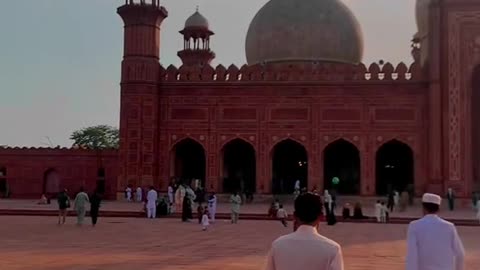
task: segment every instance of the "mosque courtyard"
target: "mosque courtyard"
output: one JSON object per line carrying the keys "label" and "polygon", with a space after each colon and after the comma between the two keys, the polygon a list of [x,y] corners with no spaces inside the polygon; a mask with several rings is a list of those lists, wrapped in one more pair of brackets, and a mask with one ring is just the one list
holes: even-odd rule
{"label": "mosque courtyard", "polygon": [[[64,226],[56,226],[56,217],[23,217],[1,216],[0,221],[0,234],[2,238],[0,249],[1,254],[0,269],[19,270],[35,269],[62,270],[119,270],[182,269],[205,270],[217,269],[244,270],[263,269],[265,257],[271,242],[279,236],[291,232],[292,227],[285,228],[277,221],[242,221],[236,225],[220,220],[204,233],[197,223],[183,223],[175,219],[161,219],[151,220],[136,218],[102,218],[95,229],[90,226],[78,227],[74,226],[75,218],[71,217]],[[340,223],[332,227],[321,225],[321,233],[342,244],[346,269],[353,270],[399,270],[404,268],[406,225],[390,225]],[[467,254],[467,269],[480,269],[480,240],[478,227],[457,227],[463,240]]]}

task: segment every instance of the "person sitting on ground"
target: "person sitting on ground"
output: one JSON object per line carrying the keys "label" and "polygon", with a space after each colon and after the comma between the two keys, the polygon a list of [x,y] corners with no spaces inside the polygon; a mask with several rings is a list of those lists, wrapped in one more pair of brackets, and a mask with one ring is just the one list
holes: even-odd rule
{"label": "person sitting on ground", "polygon": [[365,219],[369,217],[363,215],[363,213],[361,203],[357,202],[354,207],[353,218],[354,219]]}
{"label": "person sitting on ground", "polygon": [[37,204],[41,205],[45,205],[48,204],[48,200],[45,194],[42,194],[41,198],[38,202]]}
{"label": "person sitting on ground", "polygon": [[351,207],[349,203],[346,203],[343,208],[342,215],[343,219],[349,219],[350,217],[350,211],[351,213],[350,207]]}
{"label": "person sitting on ground", "polygon": [[294,269],[309,270],[317,269],[328,270],[344,270],[342,253],[340,245],[333,241],[319,234],[317,228],[321,220],[322,208],[322,202],[318,195],[307,193],[299,196],[295,201],[294,206],[294,217],[298,226],[296,231],[287,235],[282,236],[274,241],[268,254],[266,266],[265,270],[290,270]]}

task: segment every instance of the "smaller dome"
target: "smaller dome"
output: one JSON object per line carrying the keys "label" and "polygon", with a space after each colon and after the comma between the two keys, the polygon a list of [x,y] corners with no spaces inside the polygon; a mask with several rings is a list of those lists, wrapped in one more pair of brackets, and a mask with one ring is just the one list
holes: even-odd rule
{"label": "smaller dome", "polygon": [[198,8],[197,8],[196,12],[187,19],[185,23],[185,29],[192,28],[198,28],[209,29],[209,23],[207,19],[201,14],[199,13]]}

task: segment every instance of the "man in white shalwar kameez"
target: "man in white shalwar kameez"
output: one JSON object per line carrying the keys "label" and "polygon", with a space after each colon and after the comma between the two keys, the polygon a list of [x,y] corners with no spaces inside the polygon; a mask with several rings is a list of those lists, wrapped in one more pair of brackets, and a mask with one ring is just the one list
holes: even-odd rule
{"label": "man in white shalwar kameez", "polygon": [[208,210],[210,217],[211,222],[213,223],[215,222],[215,218],[217,205],[217,198],[215,193],[212,193],[212,194],[208,200]]}
{"label": "man in white shalwar kameez", "polygon": [[139,186],[138,188],[137,186],[136,193],[136,201],[138,202],[142,202],[143,192],[142,188]]}
{"label": "man in white shalwar kameez", "polygon": [[178,187],[175,194],[175,207],[176,211],[181,212],[183,208],[183,204],[184,198],[186,194],[186,190],[183,184],[182,184],[178,186]]}
{"label": "man in white shalwar kameez", "polygon": [[153,186],[151,186],[150,189],[147,194],[147,206],[146,204],[147,212],[147,217],[150,218],[156,218],[156,203],[158,199],[158,194],[155,190]]}
{"label": "man in white shalwar kameez", "polygon": [[465,253],[463,245],[454,224],[444,220],[437,215],[441,204],[441,197],[435,194],[427,193],[422,196],[423,207],[425,216],[418,220],[411,222],[408,228],[407,243],[407,247],[406,270],[464,270],[464,261]]}
{"label": "man in white shalwar kameez", "polygon": [[319,234],[317,229],[322,217],[322,203],[319,196],[311,193],[307,193],[298,196],[295,202],[295,210],[294,215],[296,223],[300,225],[296,231],[290,234],[282,236],[273,242],[267,257],[267,263],[264,270],[343,270],[344,266],[341,248],[339,244]]}
{"label": "man in white shalwar kameez", "polygon": [[125,191],[126,195],[126,198],[128,202],[132,201],[132,190],[128,185]]}
{"label": "man in white shalwar kameez", "polygon": [[173,207],[174,201],[174,189],[172,184],[170,184],[167,189],[168,201],[167,203],[172,212],[174,211],[171,209],[175,207]]}

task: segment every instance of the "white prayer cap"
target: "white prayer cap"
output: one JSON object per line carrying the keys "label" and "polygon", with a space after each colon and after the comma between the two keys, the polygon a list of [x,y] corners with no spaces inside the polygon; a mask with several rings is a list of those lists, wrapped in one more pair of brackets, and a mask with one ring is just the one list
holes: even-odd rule
{"label": "white prayer cap", "polygon": [[430,203],[434,204],[441,205],[441,197],[435,194],[429,193],[425,193],[422,198],[422,202],[425,203]]}

